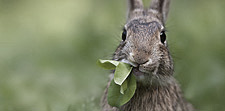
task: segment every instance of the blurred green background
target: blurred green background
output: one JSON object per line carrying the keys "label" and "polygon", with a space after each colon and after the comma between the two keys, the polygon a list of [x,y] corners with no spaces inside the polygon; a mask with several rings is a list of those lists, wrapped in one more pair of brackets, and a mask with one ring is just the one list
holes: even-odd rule
{"label": "blurred green background", "polygon": [[[121,33],[124,22],[125,24],[126,6],[126,0],[0,0],[0,111],[100,111],[99,102],[108,78],[108,71],[100,68],[95,64],[98,58],[110,59],[113,52],[121,39]],[[175,62],[175,76],[179,81],[184,92],[185,97],[200,111],[220,111],[225,110],[224,101],[225,103],[225,43],[224,45],[225,37],[224,23],[225,13],[225,0],[172,0],[171,8],[169,18],[167,24],[169,46]],[[146,6],[149,5],[149,0],[144,0]]]}

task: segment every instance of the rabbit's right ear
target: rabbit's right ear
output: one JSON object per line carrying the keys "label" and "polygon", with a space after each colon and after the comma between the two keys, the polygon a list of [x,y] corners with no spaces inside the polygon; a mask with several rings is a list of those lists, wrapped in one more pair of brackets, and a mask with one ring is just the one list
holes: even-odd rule
{"label": "rabbit's right ear", "polygon": [[133,17],[140,15],[144,9],[143,10],[143,6],[144,8],[142,0],[128,0],[128,20],[132,18]]}
{"label": "rabbit's right ear", "polygon": [[163,23],[165,23],[166,22],[169,10],[170,0],[152,0],[150,6],[149,10],[153,10],[157,12],[159,14],[157,14],[160,18]]}

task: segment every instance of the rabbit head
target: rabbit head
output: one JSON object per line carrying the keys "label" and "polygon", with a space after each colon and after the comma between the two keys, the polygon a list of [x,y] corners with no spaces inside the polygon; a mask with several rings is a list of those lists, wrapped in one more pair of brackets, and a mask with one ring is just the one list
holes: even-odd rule
{"label": "rabbit head", "polygon": [[122,37],[120,44],[114,54],[114,60],[120,61],[128,63],[134,67],[132,72],[135,76],[138,81],[143,83],[158,82],[158,83],[167,82],[173,74],[173,64],[171,56],[169,52],[167,42],[166,40],[165,25],[168,13],[170,0],[152,0],[150,7],[151,8],[145,9],[141,0],[128,0],[129,6],[127,19],[127,23],[124,26]]}

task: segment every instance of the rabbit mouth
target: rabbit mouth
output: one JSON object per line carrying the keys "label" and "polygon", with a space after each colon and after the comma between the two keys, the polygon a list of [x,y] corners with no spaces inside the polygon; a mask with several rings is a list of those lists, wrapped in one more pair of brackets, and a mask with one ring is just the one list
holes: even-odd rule
{"label": "rabbit mouth", "polygon": [[147,76],[152,75],[152,71],[148,72],[150,71],[140,70],[142,69],[138,66],[139,67],[135,67],[133,68],[131,73],[135,75],[136,77],[140,77],[143,76],[143,77]]}
{"label": "rabbit mouth", "polygon": [[144,76],[146,73],[139,70],[139,67],[135,67],[133,68],[131,73],[138,77],[139,76]]}
{"label": "rabbit mouth", "polygon": [[132,72],[130,72],[138,78],[142,78],[152,73],[152,72],[147,71],[143,70],[144,69],[140,67],[143,67],[139,65],[131,62],[127,60],[123,59],[121,62],[127,63],[131,65],[132,66],[133,66]]}

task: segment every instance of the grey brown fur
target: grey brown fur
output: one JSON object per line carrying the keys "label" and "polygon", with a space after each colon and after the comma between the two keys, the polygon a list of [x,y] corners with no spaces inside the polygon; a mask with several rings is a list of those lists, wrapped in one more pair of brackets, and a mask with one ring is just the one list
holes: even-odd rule
{"label": "grey brown fur", "polygon": [[111,107],[107,102],[107,93],[110,82],[114,78],[112,73],[108,84],[101,101],[102,111],[160,111],[193,111],[194,109],[191,104],[187,102],[183,97],[182,92],[178,84],[173,76],[173,62],[170,54],[168,48],[167,42],[162,40],[161,36],[164,34],[165,28],[165,24],[169,10],[169,6],[170,0],[152,0],[151,4],[149,9],[144,9],[143,6],[142,0],[128,0],[129,7],[128,8],[128,13],[127,22],[124,27],[124,31],[126,31],[126,39],[121,41],[113,56],[113,60],[121,61],[128,63],[134,67],[131,73],[135,75],[137,82],[137,88],[135,93],[131,100],[127,103],[119,108]]}

